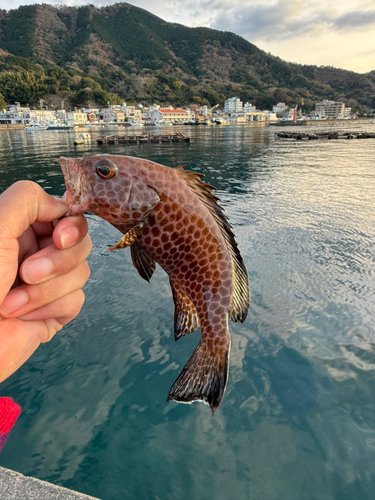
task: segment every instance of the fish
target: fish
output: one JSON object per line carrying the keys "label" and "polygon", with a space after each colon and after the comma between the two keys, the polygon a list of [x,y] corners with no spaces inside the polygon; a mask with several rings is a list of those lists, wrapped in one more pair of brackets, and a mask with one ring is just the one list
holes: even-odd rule
{"label": "fish", "polygon": [[217,197],[213,194],[214,187],[204,182],[202,174],[187,170],[184,166],[168,167],[143,158],[119,155],[99,154],[78,158],[59,158],[66,187],[65,198],[69,204],[68,215],[75,215],[90,211],[116,227],[124,236],[110,250],[130,247],[132,262],[141,277],[149,282],[158,263],[169,277],[174,303],[174,333],[175,341],[201,328],[201,338],[195,350],[170,389],[167,399],[185,403],[199,401],[208,404],[213,414],[222,402],[228,379],[230,346],[231,342],[228,320],[244,323],[250,304],[250,290],[247,270],[240,253],[231,226]]}

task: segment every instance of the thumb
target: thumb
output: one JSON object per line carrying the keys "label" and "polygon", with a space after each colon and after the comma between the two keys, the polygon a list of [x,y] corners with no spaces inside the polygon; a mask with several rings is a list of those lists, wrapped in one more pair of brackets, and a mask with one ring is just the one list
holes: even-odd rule
{"label": "thumb", "polygon": [[35,222],[48,222],[61,217],[67,212],[68,206],[65,201],[56,199],[48,194],[36,183],[29,181],[20,181],[14,184],[0,195],[0,305],[10,289],[17,275],[18,269],[18,256],[19,248],[18,239],[29,226]]}

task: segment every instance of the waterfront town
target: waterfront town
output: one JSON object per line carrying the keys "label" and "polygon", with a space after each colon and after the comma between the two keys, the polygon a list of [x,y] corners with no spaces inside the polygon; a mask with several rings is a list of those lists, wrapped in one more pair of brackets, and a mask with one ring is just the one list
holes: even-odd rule
{"label": "waterfront town", "polygon": [[142,104],[128,106],[125,102],[120,105],[109,105],[105,108],[86,108],[70,110],[65,110],[63,100],[59,109],[43,106],[44,101],[40,99],[40,105],[39,109],[21,106],[19,102],[8,106],[0,114],[0,128],[13,128],[31,130],[86,128],[92,128],[104,126],[132,126],[136,127],[149,126],[166,126],[183,124],[188,125],[229,124],[233,123],[246,124],[257,122],[264,124],[303,124],[310,120],[338,120],[355,118],[351,113],[351,108],[346,107],[344,103],[327,100],[316,104],[314,112],[307,116],[303,115],[301,110],[289,107],[283,103],[278,103],[271,111],[265,110],[259,110],[249,102],[244,104],[239,98],[233,97],[224,102],[224,110],[220,110],[218,104],[212,107],[195,105],[185,108],[163,107],[157,104],[147,107]]}

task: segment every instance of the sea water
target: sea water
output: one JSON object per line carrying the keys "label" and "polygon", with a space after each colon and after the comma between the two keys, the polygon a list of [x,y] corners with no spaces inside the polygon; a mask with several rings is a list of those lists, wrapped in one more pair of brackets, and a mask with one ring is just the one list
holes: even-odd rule
{"label": "sea water", "polygon": [[[205,404],[182,405],[166,401],[167,391],[199,342],[199,331],[174,342],[172,294],[166,274],[159,267],[149,284],[139,277],[131,262],[129,249],[107,252],[122,236],[115,228],[91,214],[87,215],[94,249],[90,255],[91,276],[85,288],[86,302],[79,316],[33,355],[28,362],[0,386],[0,395],[13,397],[23,411],[0,456],[1,466],[107,500],[131,499],[154,500],[332,500],[374,499],[375,483],[375,140],[287,141],[276,138],[277,127],[227,126],[168,128],[168,133],[180,131],[191,135],[191,143],[98,146],[95,139],[106,132],[92,132],[92,142],[74,147],[75,132],[55,131],[28,133],[21,131],[0,131],[0,192],[19,178],[37,181],[49,194],[63,195],[64,187],[58,156],[78,156],[103,152],[143,157],[172,167],[181,165],[205,175],[205,180],[214,186],[231,223],[249,274],[252,302],[245,324],[231,323],[232,344],[227,392],[214,416]],[[345,124],[348,128],[375,131],[375,125]]]}

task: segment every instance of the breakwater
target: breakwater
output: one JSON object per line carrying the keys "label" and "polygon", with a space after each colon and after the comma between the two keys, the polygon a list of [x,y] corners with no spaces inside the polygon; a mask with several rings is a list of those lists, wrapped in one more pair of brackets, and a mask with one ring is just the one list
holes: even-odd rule
{"label": "breakwater", "polygon": [[10,124],[2,123],[4,124],[0,124],[0,131],[3,130],[22,130],[26,127],[25,126],[24,124]]}
{"label": "breakwater", "polygon": [[97,143],[102,145],[119,143],[128,144],[151,143],[159,144],[163,143],[186,142],[190,142],[190,137],[184,134],[180,133],[176,134],[156,135],[152,135],[150,133],[146,134],[134,135],[112,135],[103,137],[97,139]]}
{"label": "breakwater", "polygon": [[280,132],[276,134],[277,137],[283,139],[291,139],[299,141],[308,140],[335,140],[343,139],[347,140],[354,139],[375,139],[375,133],[371,133],[363,131],[345,131],[329,130],[327,131],[317,131],[309,133],[300,132]]}

